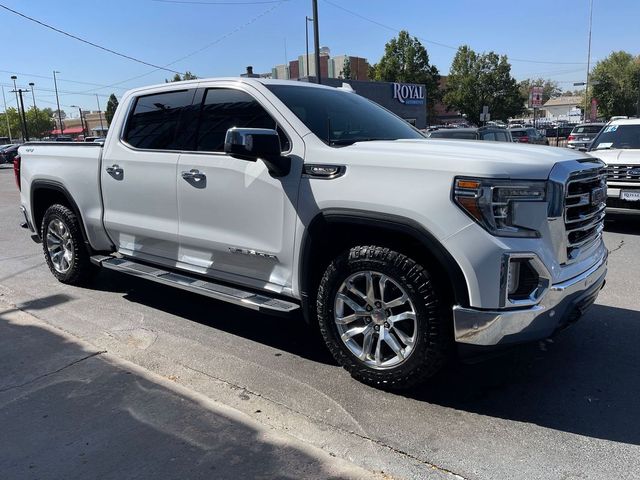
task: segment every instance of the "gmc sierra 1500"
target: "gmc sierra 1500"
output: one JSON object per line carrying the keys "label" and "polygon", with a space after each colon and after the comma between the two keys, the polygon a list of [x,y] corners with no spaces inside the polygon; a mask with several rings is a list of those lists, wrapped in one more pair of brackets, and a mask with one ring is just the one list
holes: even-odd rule
{"label": "gmc sierra 1500", "polygon": [[99,266],[269,313],[288,314],[298,311],[319,328],[335,359],[360,381],[384,388],[408,388],[440,370],[456,343],[491,346],[543,339],[576,318],[594,301],[605,280],[608,256],[602,238],[606,193],[604,163],[579,152],[556,148],[489,142],[429,140],[403,120],[352,91],[296,82],[233,78],[188,81],[128,91],[116,111],[105,144],[26,143],[14,165],[26,224],[43,247],[48,266],[60,282],[78,284]]}

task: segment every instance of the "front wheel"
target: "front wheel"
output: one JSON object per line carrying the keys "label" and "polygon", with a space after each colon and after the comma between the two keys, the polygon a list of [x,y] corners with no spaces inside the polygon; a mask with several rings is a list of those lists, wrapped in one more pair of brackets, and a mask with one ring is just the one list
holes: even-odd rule
{"label": "front wheel", "polygon": [[450,318],[427,270],[409,257],[389,249],[375,246],[358,246],[333,261],[326,270],[319,287],[317,302],[318,319],[322,335],[334,358],[358,380],[380,388],[397,389],[408,388],[422,382],[440,370],[445,363],[452,341],[447,326]]}

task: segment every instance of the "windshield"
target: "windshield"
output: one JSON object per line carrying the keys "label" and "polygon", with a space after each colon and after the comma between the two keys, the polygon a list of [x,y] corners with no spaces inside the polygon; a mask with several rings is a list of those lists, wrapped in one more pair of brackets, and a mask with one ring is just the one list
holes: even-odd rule
{"label": "windshield", "polygon": [[592,144],[591,150],[606,149],[640,149],[640,124],[635,125],[610,125],[604,128]]}
{"label": "windshield", "polygon": [[449,131],[443,131],[445,130],[431,132],[429,136],[432,138],[440,138],[463,139],[468,139],[470,140],[477,139],[477,135],[476,132],[468,131],[457,131],[453,129]]}
{"label": "windshield", "polygon": [[400,118],[376,104],[357,94],[341,91],[336,89],[314,88],[291,85],[267,85],[268,89],[276,95],[319,139],[332,146],[349,145],[359,141],[408,139],[425,138],[422,134]]}
{"label": "windshield", "polygon": [[585,126],[578,126],[573,129],[572,133],[577,134],[596,134],[602,129],[602,125],[589,125]]}

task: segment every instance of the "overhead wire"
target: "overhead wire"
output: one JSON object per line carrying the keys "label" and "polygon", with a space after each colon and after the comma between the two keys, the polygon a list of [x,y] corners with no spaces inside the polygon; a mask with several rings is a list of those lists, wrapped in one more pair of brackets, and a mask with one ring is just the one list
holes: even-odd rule
{"label": "overhead wire", "polygon": [[[324,2],[334,7],[361,19],[396,33],[400,32],[401,30],[382,23],[349,9],[337,4],[330,0],[324,0]],[[586,65],[586,62],[567,62],[545,61],[509,57],[509,60],[513,62],[517,62],[541,64],[570,65]],[[456,50],[460,47],[454,46],[428,39],[415,35],[414,36],[425,43],[436,45],[444,48]]]}
{"label": "overhead wire", "polygon": [[178,71],[154,64],[137,58],[127,54],[122,53],[101,45],[95,43],[63,30],[27,15],[11,8],[3,4],[0,4],[0,8],[46,28],[68,37],[89,45],[112,54],[153,68],[179,74],[183,73]]}

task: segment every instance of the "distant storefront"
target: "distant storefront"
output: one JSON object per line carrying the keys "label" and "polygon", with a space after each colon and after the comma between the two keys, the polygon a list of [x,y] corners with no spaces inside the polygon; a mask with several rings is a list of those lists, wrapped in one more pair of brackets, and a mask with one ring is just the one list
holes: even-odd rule
{"label": "distant storefront", "polygon": [[[344,83],[348,83],[356,93],[377,103],[404,119],[411,124],[421,129],[426,128],[427,124],[427,102],[425,85],[421,84],[416,84],[385,82],[378,82],[336,79],[332,78],[322,78],[322,84],[335,87],[340,87]],[[313,81],[313,77],[309,80]]]}

